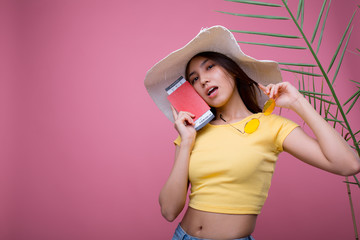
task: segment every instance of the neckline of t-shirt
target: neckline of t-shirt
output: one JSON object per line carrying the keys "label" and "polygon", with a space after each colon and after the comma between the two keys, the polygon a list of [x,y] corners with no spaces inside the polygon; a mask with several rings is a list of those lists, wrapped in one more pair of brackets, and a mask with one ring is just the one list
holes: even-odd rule
{"label": "neckline of t-shirt", "polygon": [[[237,125],[243,123],[243,122],[255,117],[255,116],[259,116],[259,117],[264,113],[260,112],[259,113],[255,113],[248,116],[236,122],[232,123],[230,123],[232,125]],[[223,123],[225,124],[216,125],[209,123],[208,122],[208,126],[215,127],[225,127],[230,126],[228,125],[230,124],[225,122]]]}

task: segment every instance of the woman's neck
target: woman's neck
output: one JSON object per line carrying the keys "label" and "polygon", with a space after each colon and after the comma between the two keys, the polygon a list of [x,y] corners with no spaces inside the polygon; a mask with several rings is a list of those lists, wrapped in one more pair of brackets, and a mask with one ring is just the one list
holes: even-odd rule
{"label": "woman's neck", "polygon": [[229,100],[225,105],[218,108],[216,108],[216,116],[215,120],[217,121],[219,120],[223,121],[220,118],[220,113],[224,119],[225,119],[229,122],[235,122],[244,118],[252,114],[247,108],[241,98],[236,88],[232,96]]}

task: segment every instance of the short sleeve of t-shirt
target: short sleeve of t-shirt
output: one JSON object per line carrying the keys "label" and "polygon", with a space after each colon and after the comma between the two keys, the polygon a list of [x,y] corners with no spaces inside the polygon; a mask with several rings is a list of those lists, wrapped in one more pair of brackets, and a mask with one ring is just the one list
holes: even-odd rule
{"label": "short sleeve of t-shirt", "polygon": [[276,147],[280,153],[283,151],[283,143],[285,139],[292,130],[299,126],[298,124],[288,119],[277,115],[273,114],[268,117],[270,117],[269,122],[271,125],[275,135],[276,135],[275,142]]}

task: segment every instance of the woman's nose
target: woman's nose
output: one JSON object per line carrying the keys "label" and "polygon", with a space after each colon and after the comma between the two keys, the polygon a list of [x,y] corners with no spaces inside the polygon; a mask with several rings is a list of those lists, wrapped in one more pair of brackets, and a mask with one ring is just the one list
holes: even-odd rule
{"label": "woman's nose", "polygon": [[209,78],[206,76],[204,76],[200,78],[200,82],[203,86],[207,83],[209,82]]}

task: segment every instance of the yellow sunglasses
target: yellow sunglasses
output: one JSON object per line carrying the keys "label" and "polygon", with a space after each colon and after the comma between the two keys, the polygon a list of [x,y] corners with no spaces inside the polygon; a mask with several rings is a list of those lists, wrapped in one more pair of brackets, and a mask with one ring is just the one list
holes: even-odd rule
{"label": "yellow sunglasses", "polygon": [[[258,128],[260,124],[259,118],[253,118],[247,122],[246,123],[244,128],[244,132],[243,132],[229,123],[223,118],[221,114],[220,113],[220,118],[238,131],[243,134],[246,133],[250,134],[256,131]],[[265,104],[262,111],[264,115],[270,115],[273,111],[275,107],[275,100],[271,99],[269,99]]]}

